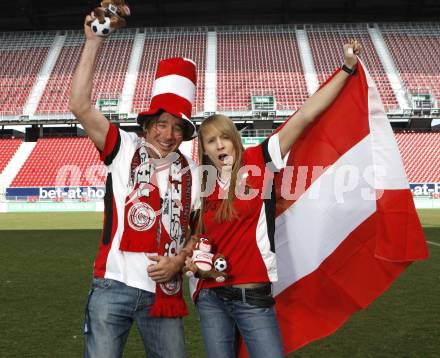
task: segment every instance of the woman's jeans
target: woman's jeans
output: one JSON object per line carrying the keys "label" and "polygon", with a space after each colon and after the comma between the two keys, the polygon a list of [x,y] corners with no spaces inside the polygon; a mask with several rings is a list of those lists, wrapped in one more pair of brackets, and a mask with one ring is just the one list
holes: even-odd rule
{"label": "woman's jeans", "polygon": [[262,307],[246,302],[245,296],[240,300],[228,298],[223,295],[216,293],[215,289],[202,289],[199,295],[196,306],[200,316],[202,333],[208,358],[232,358],[236,357],[237,344],[237,329],[244,340],[250,358],[272,358],[283,357],[282,346],[278,325],[273,305],[266,307]]}
{"label": "woman's jeans", "polygon": [[185,357],[183,322],[181,318],[157,318],[148,316],[150,309],[154,302],[155,294],[128,286],[121,282],[109,279],[93,278],[92,288],[89,294],[86,310],[85,329],[85,348],[84,357],[89,358],[101,357],[108,358],[121,357],[131,326],[135,321],[141,337],[148,357],[179,358]]}

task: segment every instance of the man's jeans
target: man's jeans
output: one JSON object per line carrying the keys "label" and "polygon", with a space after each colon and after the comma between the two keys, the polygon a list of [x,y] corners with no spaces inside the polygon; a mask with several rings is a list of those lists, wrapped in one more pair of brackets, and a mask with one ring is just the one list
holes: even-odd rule
{"label": "man's jeans", "polygon": [[84,357],[89,358],[95,358],[99,357],[106,358],[121,357],[131,326],[135,321],[142,338],[148,357],[180,358],[185,357],[183,322],[181,318],[155,318],[149,316],[149,311],[154,302],[155,294],[128,286],[123,283],[109,279],[93,278],[92,288],[89,294],[86,310],[85,329],[85,350]]}
{"label": "man's jeans", "polygon": [[236,356],[237,342],[237,328],[243,338],[250,358],[274,358],[283,357],[282,346],[278,325],[275,314],[274,307],[261,308],[239,300],[231,300],[219,297],[213,289],[202,289],[199,295],[196,306],[200,316],[202,334],[204,339],[206,352],[208,358],[232,358]]}

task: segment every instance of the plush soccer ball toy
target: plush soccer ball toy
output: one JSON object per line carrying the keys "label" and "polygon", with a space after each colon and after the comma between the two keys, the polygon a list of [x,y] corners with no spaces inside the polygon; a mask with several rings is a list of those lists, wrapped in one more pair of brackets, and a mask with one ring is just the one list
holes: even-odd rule
{"label": "plush soccer ball toy", "polygon": [[224,257],[221,254],[214,262],[214,269],[218,272],[222,272],[226,270],[227,268],[227,263]]}
{"label": "plush soccer ball toy", "polygon": [[104,23],[100,24],[99,19],[95,19],[91,24],[91,28],[93,32],[96,36],[102,37],[106,37],[111,34],[114,30],[110,25],[110,20],[109,16],[104,18]]}
{"label": "plush soccer ball toy", "polygon": [[[211,252],[212,248],[212,242],[207,238],[201,237],[203,238],[194,238],[196,241],[191,258],[188,257],[182,272],[188,277],[197,277],[203,279],[213,279],[217,282],[224,282],[228,276],[224,271],[227,269],[227,264],[224,256],[219,254],[215,255]],[[219,269],[218,270],[215,266],[216,264]]]}
{"label": "plush soccer ball toy", "polygon": [[130,8],[126,5],[124,0],[103,0],[100,6],[94,9],[94,15],[95,19],[87,22],[87,25],[90,26],[95,35],[102,37],[105,37],[109,35],[115,30],[126,26],[126,20],[123,18],[130,15]]}

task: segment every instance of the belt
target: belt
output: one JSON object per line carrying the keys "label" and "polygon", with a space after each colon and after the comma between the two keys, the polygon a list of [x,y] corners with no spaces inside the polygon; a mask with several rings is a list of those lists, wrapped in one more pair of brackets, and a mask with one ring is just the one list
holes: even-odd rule
{"label": "belt", "polygon": [[260,307],[268,308],[274,305],[275,301],[272,296],[272,291],[270,283],[256,287],[248,288],[235,287],[231,286],[223,286],[212,288],[218,297],[222,299],[235,301],[239,301]]}

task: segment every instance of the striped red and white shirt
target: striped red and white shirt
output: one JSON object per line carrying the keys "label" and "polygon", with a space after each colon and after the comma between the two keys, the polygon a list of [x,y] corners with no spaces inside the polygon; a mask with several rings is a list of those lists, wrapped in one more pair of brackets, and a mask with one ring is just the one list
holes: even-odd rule
{"label": "striped red and white shirt", "polygon": [[[126,198],[132,189],[129,186],[129,179],[131,162],[138,145],[138,136],[134,133],[125,132],[112,124],[109,129],[104,148],[100,155],[108,170],[106,185],[104,223],[102,235],[99,245],[99,250],[94,265],[94,277],[107,278],[122,282],[129,286],[149,291],[155,293],[156,283],[147,276],[146,267],[154,263],[146,257],[158,254],[156,253],[127,252],[119,250],[122,234],[124,230],[124,207]],[[196,164],[186,157],[191,169],[192,184],[191,193],[191,210],[199,206],[199,176]],[[169,179],[169,169],[157,171],[157,180],[161,197],[164,201]]]}
{"label": "striped red and white shirt", "polygon": [[206,236],[212,240],[215,253],[220,253],[224,255],[228,264],[228,279],[222,283],[218,283],[213,280],[196,280],[196,296],[199,289],[227,285],[261,282],[272,282],[277,280],[277,269],[273,238],[275,225],[275,200],[272,190],[271,178],[274,171],[281,169],[284,165],[280,150],[278,134],[276,134],[257,146],[248,148],[244,151],[242,171],[247,190],[242,190],[244,197],[236,189],[236,197],[233,204],[238,216],[233,220],[219,223],[215,219],[215,215],[223,201],[221,191],[226,189],[218,179],[212,194],[207,197],[203,217]]}

